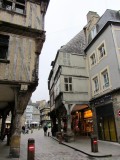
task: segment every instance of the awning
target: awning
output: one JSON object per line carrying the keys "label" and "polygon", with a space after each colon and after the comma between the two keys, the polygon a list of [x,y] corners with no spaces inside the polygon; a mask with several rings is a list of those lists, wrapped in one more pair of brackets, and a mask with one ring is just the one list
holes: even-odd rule
{"label": "awning", "polygon": [[88,108],[88,105],[85,104],[83,105],[76,104],[73,109],[72,112],[78,111],[83,109]]}

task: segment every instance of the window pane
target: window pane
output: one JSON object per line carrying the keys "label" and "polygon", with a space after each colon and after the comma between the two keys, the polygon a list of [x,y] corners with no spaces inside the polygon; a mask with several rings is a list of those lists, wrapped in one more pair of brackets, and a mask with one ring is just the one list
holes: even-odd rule
{"label": "window pane", "polygon": [[0,35],[0,59],[6,59],[7,57],[8,47],[8,43],[9,37],[4,35]]}
{"label": "window pane", "polygon": [[3,35],[0,34],[0,45],[4,45],[8,46],[9,38],[9,36]]}
{"label": "window pane", "polygon": [[16,4],[15,6],[17,14],[18,13],[19,13],[23,14],[24,12],[24,6]]}
{"label": "window pane", "polygon": [[104,79],[104,83],[108,83],[109,79],[108,78],[108,73],[107,72],[103,75]]}
{"label": "window pane", "polygon": [[96,62],[95,54],[94,54],[90,57],[91,59],[91,65],[94,65]]}
{"label": "window pane", "polygon": [[96,25],[93,29],[92,27],[91,34],[92,39],[96,36],[97,32],[96,29]]}
{"label": "window pane", "polygon": [[72,77],[67,77],[69,78],[64,78],[65,86],[65,91],[72,91]]}
{"label": "window pane", "polygon": [[93,78],[94,82],[94,87],[96,93],[99,89],[98,79],[97,76],[94,80]]}
{"label": "window pane", "polygon": [[[16,13],[24,14],[25,12],[25,2],[27,1],[23,0],[14,0],[16,1],[12,0],[8,1],[10,0],[4,0],[2,1],[1,2],[1,7],[5,8],[7,10],[12,10],[18,12]],[[14,6],[15,3],[15,8]]]}
{"label": "window pane", "polygon": [[97,91],[98,87],[98,80],[96,78],[95,83],[95,88]]}
{"label": "window pane", "polygon": [[65,84],[65,91],[68,91],[68,84]]}
{"label": "window pane", "polygon": [[16,2],[23,4],[25,4],[25,0],[16,0]]}
{"label": "window pane", "polygon": [[72,78],[70,77],[69,79],[69,83],[72,83]]}
{"label": "window pane", "polygon": [[101,58],[106,54],[105,51],[104,44],[102,44],[99,49],[100,57]]}
{"label": "window pane", "polygon": [[70,87],[70,91],[72,91],[72,84],[70,84],[69,87]]}
{"label": "window pane", "polygon": [[6,1],[4,5],[7,10],[12,10],[12,2]]}
{"label": "window pane", "polygon": [[103,77],[103,84],[104,82],[103,88],[105,88],[109,86],[109,78],[107,70],[106,71],[102,73]]}
{"label": "window pane", "polygon": [[68,83],[68,78],[64,78],[64,82],[67,83]]}
{"label": "window pane", "polygon": [[0,59],[6,59],[7,57],[7,48],[6,48],[2,46],[0,46]]}

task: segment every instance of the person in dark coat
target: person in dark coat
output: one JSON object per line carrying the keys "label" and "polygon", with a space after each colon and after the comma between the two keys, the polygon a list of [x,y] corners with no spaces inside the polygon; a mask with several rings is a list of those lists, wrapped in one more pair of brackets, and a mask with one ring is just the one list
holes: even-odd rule
{"label": "person in dark coat", "polygon": [[46,125],[43,127],[44,132],[44,136],[47,136],[47,132],[48,128]]}
{"label": "person in dark coat", "polygon": [[6,128],[5,133],[7,137],[7,145],[11,144],[10,143],[10,128]]}

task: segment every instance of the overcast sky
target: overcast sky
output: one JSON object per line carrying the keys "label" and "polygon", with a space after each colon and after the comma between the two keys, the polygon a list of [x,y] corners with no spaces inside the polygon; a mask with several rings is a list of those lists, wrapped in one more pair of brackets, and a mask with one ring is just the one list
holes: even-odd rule
{"label": "overcast sky", "polygon": [[100,16],[104,13],[106,9],[119,10],[120,10],[120,0],[50,0],[50,1],[45,18],[45,22],[46,40],[43,46],[43,48],[40,56],[39,67],[39,84],[36,90],[32,95],[32,101],[35,102],[40,100],[44,100],[48,101],[49,99],[48,84],[48,78],[51,68],[51,63],[55,58],[57,51],[58,50],[59,50],[62,45],[64,45],[71,40],[74,36],[80,32],[87,23],[87,21],[86,16],[89,11],[93,11],[97,12]]}

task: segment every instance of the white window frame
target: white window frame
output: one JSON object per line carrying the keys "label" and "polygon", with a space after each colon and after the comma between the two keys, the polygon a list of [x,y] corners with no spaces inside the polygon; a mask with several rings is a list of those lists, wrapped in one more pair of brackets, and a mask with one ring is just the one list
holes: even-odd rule
{"label": "white window frame", "polygon": [[106,45],[105,46],[105,41],[103,41],[97,48],[98,57],[99,61],[103,59],[103,58],[107,56]]}
{"label": "white window frame", "polygon": [[91,37],[92,39],[96,36],[97,32],[96,26],[94,26],[91,30]]}
{"label": "white window frame", "polygon": [[[73,90],[73,86],[72,82],[72,80],[73,82],[72,77],[64,77],[64,88],[65,92],[72,92]],[[66,80],[67,80],[67,81],[66,82]]]}
{"label": "white window frame", "polygon": [[[99,75],[97,74],[93,76],[91,80],[92,80],[92,94],[93,96],[99,93],[100,91],[100,86]],[[95,81],[97,78],[97,82],[98,82],[96,87]]]}
{"label": "white window frame", "polygon": [[103,91],[110,88],[111,86],[110,78],[109,69],[107,66],[106,68],[102,70],[100,74],[101,78],[101,87]]}
{"label": "white window frame", "polygon": [[[93,51],[91,55],[90,53],[89,59],[90,69],[96,65],[97,63],[97,58],[95,50],[94,53]],[[94,59],[91,58],[94,56]]]}
{"label": "white window frame", "polygon": [[[94,83],[94,88],[95,90],[94,91],[95,93],[99,91],[99,84],[98,77],[96,77],[93,79]],[[96,84],[96,82],[97,82],[97,83]]]}

